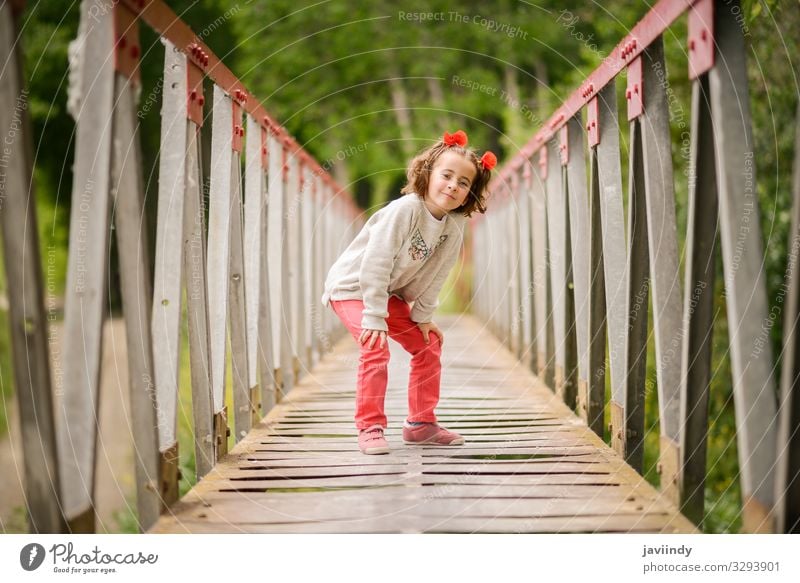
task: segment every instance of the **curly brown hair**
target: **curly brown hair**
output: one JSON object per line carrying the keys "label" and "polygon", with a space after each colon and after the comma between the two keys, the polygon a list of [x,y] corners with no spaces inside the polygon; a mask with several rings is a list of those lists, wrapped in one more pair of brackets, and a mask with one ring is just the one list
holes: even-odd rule
{"label": "curly brown hair", "polygon": [[431,170],[439,157],[445,152],[453,152],[461,155],[475,166],[476,174],[471,186],[466,201],[452,212],[457,212],[469,217],[475,212],[483,214],[486,210],[487,189],[491,176],[491,171],[483,167],[476,152],[470,148],[455,145],[450,146],[441,141],[423,150],[412,159],[407,169],[407,184],[400,190],[404,194],[416,193],[424,198],[427,194]]}

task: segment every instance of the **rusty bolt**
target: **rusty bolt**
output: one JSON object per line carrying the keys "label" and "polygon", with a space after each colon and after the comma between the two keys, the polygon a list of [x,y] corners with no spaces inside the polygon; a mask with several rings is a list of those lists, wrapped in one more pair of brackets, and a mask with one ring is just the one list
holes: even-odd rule
{"label": "rusty bolt", "polygon": [[204,103],[204,97],[202,96],[201,95],[198,99],[198,103],[201,107]]}
{"label": "rusty bolt", "polygon": [[127,41],[125,37],[123,36],[119,38],[118,43],[118,47],[121,49],[125,48],[127,44]]}
{"label": "rusty bolt", "polygon": [[197,93],[196,90],[193,90],[190,95],[190,100],[194,101],[197,97]]}
{"label": "rusty bolt", "polygon": [[626,92],[626,99],[629,100],[631,99],[631,91],[629,88]]}
{"label": "rusty bolt", "polygon": [[135,45],[132,45],[130,49],[130,53],[131,57],[135,59],[138,58],[139,54],[139,47]]}
{"label": "rusty bolt", "polygon": [[705,29],[704,28],[701,32],[701,39],[704,41],[708,40],[707,39],[708,34],[706,33],[709,32]]}
{"label": "rusty bolt", "polygon": [[695,41],[693,38],[689,43],[689,47],[690,51],[694,51],[695,49]]}

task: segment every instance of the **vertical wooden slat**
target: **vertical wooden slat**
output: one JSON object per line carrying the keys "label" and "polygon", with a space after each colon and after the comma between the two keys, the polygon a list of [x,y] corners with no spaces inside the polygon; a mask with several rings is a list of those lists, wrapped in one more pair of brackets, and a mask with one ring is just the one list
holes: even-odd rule
{"label": "vertical wooden slat", "polygon": [[269,209],[268,220],[267,260],[269,267],[271,318],[271,332],[273,348],[273,364],[275,368],[276,396],[276,402],[280,400],[284,375],[282,368],[283,351],[282,312],[283,299],[282,292],[283,248],[284,244],[282,239],[283,227],[282,219],[283,213],[283,190],[284,186],[283,171],[283,147],[277,135],[272,131],[268,131],[267,139],[269,155],[268,190]]}
{"label": "vertical wooden slat", "polygon": [[702,522],[704,503],[708,422],[708,399],[711,379],[712,329],[714,305],[715,245],[718,222],[717,193],[714,153],[714,139],[708,100],[708,77],[704,75],[693,82],[691,120],[691,165],[689,178],[687,232],[685,254],[684,304],[680,418],[681,424],[679,489],[681,512],[698,525]]}
{"label": "vertical wooden slat", "polygon": [[126,332],[130,393],[132,435],[136,454],[134,458],[139,528],[144,531],[154,524],[161,511],[156,399],[154,391],[151,331],[151,313],[152,291],[144,203],[144,188],[141,176],[141,158],[136,120],[136,96],[138,89],[127,77],[117,73],[113,122],[114,130],[112,161],[112,193],[115,197],[114,221],[117,233],[120,270],[120,282]]}
{"label": "vertical wooden slat", "polygon": [[[193,121],[185,121],[186,141],[183,231],[183,264],[186,292],[194,430],[195,465],[198,479],[206,475],[215,463],[214,425],[213,420],[212,371],[208,293],[206,221],[206,212],[202,188],[203,182],[202,169],[201,132]],[[177,440],[174,449],[167,449],[167,444],[161,443],[162,457],[177,469]]]}
{"label": "vertical wooden slat", "polygon": [[563,382],[561,389],[561,396],[567,406],[574,410],[577,406],[578,370],[575,302],[572,253],[570,215],[570,200],[568,171],[565,165],[561,168],[562,182],[562,204],[564,235],[564,272],[565,278],[563,311],[564,349]]}
{"label": "vertical wooden slat", "polygon": [[493,263],[497,275],[493,289],[495,300],[494,304],[498,306],[494,315],[496,322],[497,335],[502,338],[504,344],[507,343],[508,338],[505,326],[505,316],[507,296],[507,283],[505,269],[506,254],[500,252],[501,247],[505,245],[504,236],[503,219],[505,215],[506,207],[504,204],[499,211],[493,225],[493,251],[495,259]]}
{"label": "vertical wooden slat", "polygon": [[[625,402],[625,384],[627,376],[626,352],[628,329],[628,286],[625,217],[623,204],[622,183],[616,92],[614,83],[609,83],[598,94],[598,119],[600,143],[596,146],[597,166],[597,178],[602,237],[603,266],[608,340],[608,359],[611,381],[611,401],[610,410],[621,412]],[[605,394],[605,382],[601,383],[592,371],[592,382],[597,384],[591,394]]]}
{"label": "vertical wooden slat", "polygon": [[300,292],[299,273],[300,266],[299,243],[299,220],[300,194],[299,179],[300,175],[298,159],[294,153],[289,153],[287,160],[288,168],[285,196],[284,218],[286,226],[286,239],[287,261],[285,266],[289,289],[285,307],[287,320],[287,329],[290,351],[292,356],[291,367],[293,379],[297,380],[300,367],[299,356],[301,352],[299,344],[299,296]]}
{"label": "vertical wooden slat", "polygon": [[487,224],[487,243],[489,252],[488,257],[489,259],[487,273],[486,288],[488,300],[487,312],[489,316],[490,328],[496,336],[500,336],[497,324],[497,318],[498,300],[496,290],[498,283],[499,274],[497,273],[498,267],[496,261],[497,250],[496,229],[496,223],[498,219],[495,217],[491,222]]}
{"label": "vertical wooden slat", "polygon": [[323,267],[320,273],[321,288],[317,296],[317,300],[321,310],[321,324],[323,332],[322,344],[325,351],[332,349],[333,340],[332,336],[333,328],[332,311],[329,306],[321,306],[320,299],[322,295],[326,278],[331,265],[330,259],[333,233],[333,195],[331,187],[325,183],[323,187],[324,196],[320,200],[320,213],[321,243],[322,247],[321,254]]}
{"label": "vertical wooden slat", "polygon": [[587,424],[599,437],[604,438],[604,409],[606,370],[606,305],[602,218],[598,163],[599,156],[597,151],[593,148],[590,159],[589,248],[589,260],[590,272],[589,283],[587,379],[585,389],[579,392],[579,410]]}
{"label": "vertical wooden slat", "polygon": [[[261,419],[275,404],[275,374],[272,340],[268,245],[269,241],[269,205],[267,168],[262,165],[262,147],[268,147],[267,140],[262,145],[262,134],[265,138],[267,132],[253,117],[248,115],[247,120],[245,198],[245,267],[248,331],[248,364],[250,372],[251,399],[256,403],[253,423]],[[256,387],[260,388],[260,395],[255,397]]]}
{"label": "vertical wooden slat", "polygon": [[292,296],[293,318],[293,328],[295,351],[295,377],[298,381],[306,372],[308,368],[307,360],[305,315],[306,307],[304,300],[306,282],[305,277],[305,250],[306,242],[303,231],[303,207],[306,203],[306,186],[304,165],[297,155],[292,156],[293,177],[296,181],[294,187],[293,202],[290,206],[292,215],[291,220],[293,236],[291,238],[292,245],[289,250],[293,252],[293,265],[294,284]]}
{"label": "vertical wooden slat", "polygon": [[4,65],[0,70],[0,125],[5,133],[4,185],[0,202],[0,227],[2,231],[5,269],[9,299],[9,315],[15,388],[19,410],[24,460],[26,506],[31,533],[61,533],[65,527],[60,509],[60,484],[48,348],[47,316],[45,312],[32,169],[32,141],[30,121],[28,115],[28,94],[23,85],[18,27],[10,3],[3,3],[0,7],[0,60]]}
{"label": "vertical wooden slat", "polygon": [[532,242],[531,219],[531,171],[530,164],[526,161],[522,169],[522,179],[520,183],[518,195],[519,215],[520,266],[521,300],[522,351],[523,361],[527,366],[531,366],[535,361],[536,351],[532,318],[533,301],[532,257],[531,252]]}
{"label": "vertical wooden slat", "polygon": [[160,490],[163,501],[167,506],[178,499],[180,473],[178,467],[177,415],[179,394],[179,371],[182,300],[181,281],[185,281],[189,338],[192,403],[195,433],[195,466],[198,477],[205,476],[213,464],[213,445],[211,435],[210,378],[208,356],[208,328],[205,277],[205,219],[201,191],[199,126],[187,118],[187,67],[191,66],[182,52],[165,40],[165,53],[159,165],[159,186],[152,313],[153,357],[160,456]]}
{"label": "vertical wooden slat", "polygon": [[565,216],[566,208],[565,195],[562,185],[562,169],[560,163],[557,139],[553,139],[545,146],[548,151],[548,164],[546,184],[546,212],[548,227],[550,286],[552,301],[552,320],[555,362],[555,382],[554,389],[557,395],[564,398],[565,380],[566,340],[566,303],[567,275],[566,248],[567,238]]}
{"label": "vertical wooden slat", "polygon": [[651,287],[653,311],[653,330],[655,341],[658,400],[661,436],[659,462],[661,477],[661,489],[673,502],[678,503],[678,477],[680,430],[680,365],[682,338],[682,302],[679,269],[669,115],[665,78],[666,72],[661,38],[650,45],[643,56],[644,110],[640,124],[641,129],[651,273]]}
{"label": "vertical wooden slat", "polygon": [[510,206],[507,199],[504,199],[502,209],[495,224],[495,245],[499,274],[497,291],[499,304],[501,308],[498,312],[500,328],[500,333],[504,343],[508,349],[512,351],[511,344],[510,317],[511,311],[510,276],[510,262],[507,237],[508,233]]}
{"label": "vertical wooden slat", "polygon": [[496,239],[495,235],[497,216],[501,209],[498,209],[494,217],[490,219],[487,218],[487,246],[489,259],[485,279],[486,291],[489,305],[487,311],[489,328],[496,336],[500,336],[497,326],[497,316],[496,311],[498,308],[496,289],[499,276],[497,264],[495,259],[496,255]]}
{"label": "vertical wooden slat", "polygon": [[[161,116],[158,198],[151,327],[153,347],[153,368],[158,416],[159,451],[174,453],[170,460],[177,457],[177,415],[179,392],[180,327],[182,295],[182,268],[184,264],[184,205],[187,182],[187,151],[190,131],[197,131],[187,128],[186,93],[187,59],[170,41],[165,41],[165,61],[163,71],[163,94]],[[177,484],[168,484],[170,474],[177,478],[177,473],[166,471],[160,486],[166,502],[175,501],[167,492],[178,493]],[[162,467],[169,466],[162,462]]]}
{"label": "vertical wooden slat", "polygon": [[68,266],[65,300],[64,335],[67,340],[63,349],[64,393],[57,415],[63,510],[71,532],[93,532],[95,527],[94,494],[101,344],[104,313],[109,224],[109,192],[114,86],[113,59],[109,58],[109,48],[113,46],[112,10],[89,16],[88,9],[81,16],[85,38],[83,46],[80,84],[82,99],[77,121]]}
{"label": "vertical wooden slat", "polygon": [[[325,207],[325,214],[327,227],[326,248],[326,277],[329,270],[333,263],[335,250],[338,243],[339,227],[339,220],[336,213],[337,205],[337,199],[335,193],[331,199],[330,203]],[[332,343],[337,339],[338,319],[332,309],[329,307],[325,309],[327,325],[326,330],[330,338]]]}
{"label": "vertical wooden slat", "polygon": [[312,345],[316,359],[323,359],[327,346],[327,341],[324,318],[325,308],[321,305],[320,300],[324,290],[324,280],[327,273],[327,266],[325,262],[324,250],[325,230],[323,202],[325,198],[325,185],[319,176],[314,176],[314,182],[315,186],[312,190],[311,217],[312,257],[312,265],[309,267],[312,279],[312,287],[310,303],[312,318]]}
{"label": "vertical wooden slat", "polygon": [[303,307],[302,311],[304,324],[304,355],[308,371],[315,365],[314,352],[314,341],[313,316],[317,301],[313,298],[315,290],[314,265],[315,254],[313,234],[313,218],[315,199],[314,193],[316,188],[315,177],[308,167],[304,171],[306,189],[301,212],[302,231],[301,239],[303,246]]}
{"label": "vertical wooden slat", "polygon": [[798,328],[800,321],[800,281],[798,277],[798,266],[800,262],[800,103],[798,103],[796,119],[796,132],[793,174],[793,204],[787,270],[788,288],[784,318],[784,336],[779,419],[777,443],[775,511],[776,533],[800,533],[800,400],[797,387],[800,376],[800,344],[797,340]]}
{"label": "vertical wooden slat", "polygon": [[588,203],[585,149],[585,136],[579,113],[567,122],[568,148],[568,159],[567,170],[568,188],[569,224],[571,251],[575,328],[575,335],[577,346],[577,362],[578,374],[576,390],[582,397],[583,406],[579,408],[579,413],[585,417],[587,404],[589,353],[589,300],[590,252],[590,225]]}
{"label": "vertical wooden slat", "polygon": [[202,178],[199,126],[188,118],[186,102],[187,90],[187,68],[193,66],[171,42],[165,40],[163,96],[161,111],[161,145],[159,159],[159,183],[152,318],[153,363],[157,405],[160,464],[160,489],[163,502],[168,506],[178,499],[180,474],[177,430],[180,354],[181,282],[185,281],[189,338],[189,353],[195,440],[195,466],[198,477],[206,476],[214,463],[211,417],[211,382],[208,355],[208,306],[206,297],[205,246],[205,211],[201,190]]}
{"label": "vertical wooden slat", "polygon": [[208,250],[207,265],[211,372],[212,384],[212,400],[214,417],[216,457],[220,459],[227,451],[228,422],[225,405],[226,339],[229,293],[232,192],[231,194],[233,152],[231,147],[233,127],[231,100],[219,86],[213,85],[213,111],[210,196],[209,205]]}
{"label": "vertical wooden slat", "polygon": [[[249,381],[249,369],[247,345],[247,326],[243,237],[243,225],[241,183],[241,157],[239,152],[232,150],[230,177],[230,226],[229,285],[228,289],[229,297],[230,344],[232,371],[234,418],[234,439],[237,444],[251,429],[255,410],[251,398],[251,385]],[[241,118],[233,120],[235,124],[241,128]]]}
{"label": "vertical wooden slat", "polygon": [[553,356],[551,298],[549,278],[548,253],[548,239],[546,203],[546,164],[544,168],[535,162],[533,169],[533,179],[532,218],[534,247],[533,252],[533,270],[536,333],[537,353],[537,374],[552,390],[554,382],[554,361]]}
{"label": "vertical wooden slat", "polygon": [[771,512],[774,501],[774,473],[776,437],[776,404],[774,388],[772,352],[768,333],[763,333],[762,326],[767,318],[768,308],[755,171],[754,144],[751,128],[744,42],[736,19],[740,9],[737,2],[715,5],[715,38],[718,54],[717,65],[709,73],[712,119],[715,132],[722,251],[726,293],[739,459],[743,502],[743,528],[751,533],[773,530]]}
{"label": "vertical wooden slat", "polygon": [[519,174],[516,170],[511,176],[509,195],[507,203],[507,234],[506,253],[509,282],[509,308],[508,312],[509,322],[510,348],[517,356],[521,356],[522,343],[521,338],[522,331],[521,312],[520,246],[519,207]]}
{"label": "vertical wooden slat", "polygon": [[261,292],[260,286],[261,278],[261,237],[267,226],[261,221],[265,214],[262,206],[264,202],[263,193],[263,173],[261,151],[261,128],[251,115],[246,114],[244,208],[244,271],[247,354],[248,369],[247,374],[247,382],[253,407],[253,423],[257,422],[263,414],[261,399],[263,391],[259,392],[258,373],[259,354],[258,349],[259,315]]}
{"label": "vertical wooden slat", "polygon": [[[270,242],[270,228],[271,198],[267,189],[269,182],[269,177],[263,168],[260,173],[259,211],[261,215],[261,224],[264,226],[260,229],[258,246],[259,250],[259,262],[258,269],[260,284],[259,306],[258,313],[258,336],[259,380],[261,385],[262,415],[270,411],[277,401],[277,384],[275,376],[274,338],[272,320],[272,301],[271,276],[270,272],[273,268],[271,261],[272,255],[269,248]],[[264,129],[269,158],[274,156],[273,152],[269,150],[270,144],[268,131]],[[267,162],[267,173],[270,166]]]}
{"label": "vertical wooden slat", "polygon": [[649,263],[644,175],[640,121],[635,119],[630,126],[630,148],[628,214],[627,293],[627,332],[625,352],[625,386],[622,402],[617,402],[612,394],[611,413],[611,445],[636,470],[641,472],[643,468],[644,421],[649,291]]}
{"label": "vertical wooden slat", "polygon": [[482,264],[483,268],[481,272],[476,273],[473,279],[473,284],[480,291],[482,298],[482,304],[484,317],[484,321],[488,321],[489,317],[488,310],[488,298],[487,300],[488,289],[485,285],[485,277],[488,272],[488,221],[481,226],[481,254],[483,258]]}
{"label": "vertical wooden slat", "polygon": [[283,150],[284,168],[282,169],[283,185],[281,192],[282,196],[282,202],[280,218],[280,243],[281,261],[280,282],[281,304],[280,318],[281,358],[280,362],[281,378],[281,393],[284,397],[293,387],[295,380],[295,364],[293,326],[292,272],[296,268],[291,262],[292,235],[294,236],[289,215],[293,192],[291,188],[289,154]]}

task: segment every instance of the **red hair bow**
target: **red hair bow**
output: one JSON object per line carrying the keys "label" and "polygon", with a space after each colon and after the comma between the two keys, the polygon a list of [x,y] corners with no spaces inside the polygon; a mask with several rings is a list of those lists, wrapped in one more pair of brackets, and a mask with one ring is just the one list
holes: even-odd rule
{"label": "red hair bow", "polygon": [[443,142],[448,146],[453,146],[457,145],[463,147],[467,146],[468,140],[466,133],[462,130],[457,130],[455,133],[451,134],[444,132],[443,138]]}
{"label": "red hair bow", "polygon": [[497,163],[497,159],[495,155],[490,151],[486,151],[483,155],[480,160],[482,167],[487,170],[491,170],[495,167]]}

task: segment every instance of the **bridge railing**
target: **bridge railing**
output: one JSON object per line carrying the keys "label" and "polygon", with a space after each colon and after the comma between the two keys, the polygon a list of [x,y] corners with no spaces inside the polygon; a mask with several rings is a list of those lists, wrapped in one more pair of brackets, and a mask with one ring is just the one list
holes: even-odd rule
{"label": "bridge railing", "polygon": [[[95,478],[102,338],[111,233],[116,233],[127,347],[139,527],[146,530],[178,495],[179,473],[177,429],[182,318],[187,318],[197,478],[207,474],[227,451],[230,426],[238,442],[321,356],[344,330],[319,304],[325,275],[338,249],[356,234],[362,221],[351,199],[323,168],[264,109],[243,84],[161,0],[127,0],[113,3],[84,4],[78,41],[78,65],[72,94],[78,105],[60,381],[52,392],[47,320],[44,309],[33,190],[30,127],[23,108],[13,106],[26,95],[21,73],[17,21],[21,5],[0,4],[0,59],[7,64],[0,72],[0,127],[11,127],[16,115],[23,121],[10,151],[1,215],[9,296],[15,380],[22,421],[27,505],[33,532],[92,532],[95,527]],[[143,170],[136,115],[142,50],[138,26],[152,26],[165,46],[158,181],[158,203],[153,272],[144,201]],[[211,131],[210,191],[206,208],[203,186],[202,133]],[[233,411],[226,411],[226,354],[231,358]]]}
{"label": "bridge railing", "polygon": [[[707,444],[717,226],[718,222],[727,307],[744,529],[751,532],[800,530],[800,417],[796,385],[800,372],[795,331],[798,315],[797,245],[800,225],[800,132],[795,153],[794,201],[783,333],[783,375],[776,390],[773,355],[762,325],[769,318],[755,173],[756,160],[751,125],[743,34],[737,18],[742,14],[737,2],[660,0],[499,174],[492,186],[498,198],[487,216],[473,223],[474,309],[503,340],[602,438],[608,421],[612,445],[638,472],[643,472],[645,395],[649,299],[651,295],[660,441],[658,463],[662,491],[694,522],[702,520]],[[690,171],[688,177],[688,217],[683,278],[680,273],[669,112],[662,32],[684,13],[688,19],[688,73],[692,82]],[[629,130],[627,208],[625,216],[619,125],[627,120]],[[627,111],[618,111],[614,77],[625,70]],[[604,419],[606,375],[610,375],[610,419]]]}

